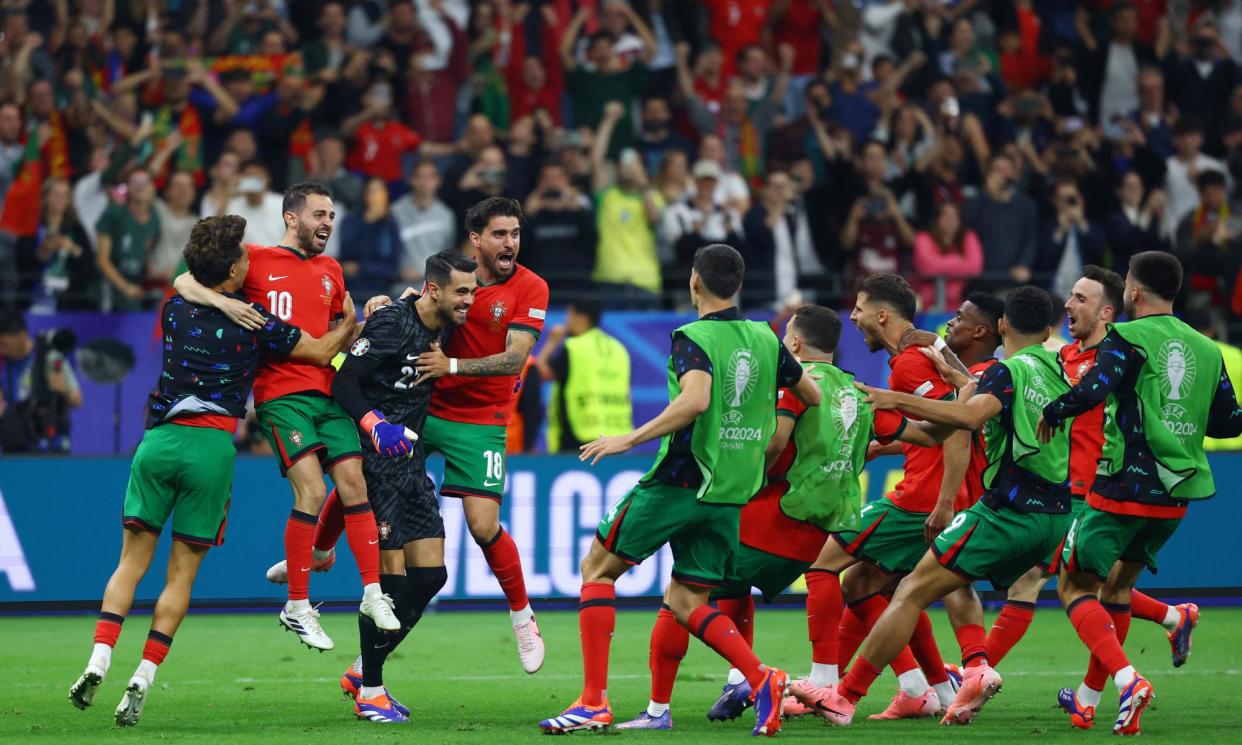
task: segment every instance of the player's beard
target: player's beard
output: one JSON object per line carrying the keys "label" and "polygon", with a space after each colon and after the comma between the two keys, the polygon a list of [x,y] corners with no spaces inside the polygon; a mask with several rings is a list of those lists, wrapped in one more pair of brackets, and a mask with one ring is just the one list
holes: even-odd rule
{"label": "player's beard", "polygon": [[319,247],[316,243],[315,228],[307,225],[299,224],[297,230],[296,237],[299,249],[310,255],[317,255],[322,253],[326,247]]}

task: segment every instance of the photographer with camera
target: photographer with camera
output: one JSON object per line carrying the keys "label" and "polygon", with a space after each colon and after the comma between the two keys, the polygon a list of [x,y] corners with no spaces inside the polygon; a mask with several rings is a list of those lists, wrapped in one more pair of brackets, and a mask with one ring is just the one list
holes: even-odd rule
{"label": "photographer with camera", "polygon": [[76,336],[70,330],[48,330],[32,339],[24,318],[17,312],[0,318],[0,451],[7,453],[48,452],[64,453],[69,451],[70,410],[82,406],[82,395],[73,369],[67,358],[76,344]]}
{"label": "photographer with camera", "polygon": [[1051,275],[1052,279],[1048,287],[1055,297],[1070,297],[1075,284],[1082,275],[1084,265],[1103,263],[1107,249],[1102,230],[1087,218],[1085,203],[1077,181],[1068,177],[1062,177],[1054,184],[1052,199],[1054,215],[1041,229],[1035,273],[1042,275]]}
{"label": "photographer with camera", "polygon": [[855,281],[871,274],[902,272],[902,258],[907,255],[915,239],[915,232],[902,212],[893,193],[883,182],[888,160],[885,147],[877,141],[870,141],[863,145],[857,166],[862,184],[861,195],[854,201],[841,234],[842,249],[853,254],[852,275]]}

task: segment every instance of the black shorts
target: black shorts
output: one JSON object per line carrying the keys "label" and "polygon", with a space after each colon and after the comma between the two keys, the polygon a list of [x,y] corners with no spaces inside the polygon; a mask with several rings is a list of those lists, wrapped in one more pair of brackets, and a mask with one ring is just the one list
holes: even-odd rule
{"label": "black shorts", "polygon": [[391,459],[370,450],[364,453],[363,470],[367,486],[368,497],[377,523],[381,550],[400,550],[410,541],[446,537],[434,484],[426,473],[423,443],[417,442],[411,457]]}

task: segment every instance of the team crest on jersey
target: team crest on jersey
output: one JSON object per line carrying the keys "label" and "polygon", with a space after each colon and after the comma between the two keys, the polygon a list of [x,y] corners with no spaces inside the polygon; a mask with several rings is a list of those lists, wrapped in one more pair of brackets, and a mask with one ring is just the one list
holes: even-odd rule
{"label": "team crest on jersey", "polygon": [[387,522],[380,522],[377,527],[378,527],[379,538],[382,540],[388,540],[391,534],[391,525]]}
{"label": "team crest on jersey", "polygon": [[321,297],[324,301],[326,305],[330,305],[332,301],[334,286],[328,275],[324,274],[321,277],[321,282],[324,293]]}
{"label": "team crest on jersey", "polygon": [[1079,364],[1077,373],[1077,377],[1080,379],[1089,371],[1091,366],[1089,362],[1085,361]]}
{"label": "team crest on jersey", "polygon": [[502,325],[502,322],[508,311],[507,307],[502,300],[497,300],[492,303],[490,307],[490,322],[493,328],[499,329]]}
{"label": "team crest on jersey", "polygon": [[367,352],[371,345],[369,341],[366,337],[361,337],[355,341],[350,350],[351,355],[359,357],[364,356]]}
{"label": "team crest on jersey", "polygon": [[295,429],[290,432],[290,441],[298,448],[302,447],[303,441],[303,434],[298,430]]}

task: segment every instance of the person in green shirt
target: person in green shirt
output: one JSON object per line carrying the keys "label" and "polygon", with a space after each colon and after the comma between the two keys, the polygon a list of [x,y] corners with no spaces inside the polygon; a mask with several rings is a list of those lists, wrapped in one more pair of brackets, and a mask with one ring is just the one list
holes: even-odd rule
{"label": "person in green shirt", "polygon": [[[96,264],[105,280],[105,289],[110,291],[112,310],[141,310],[146,294],[143,286],[146,276],[147,262],[160,236],[160,222],[154,207],[155,189],[151,173],[142,166],[131,171],[126,181],[128,197],[125,205],[109,205],[96,224]],[[105,299],[105,310],[109,307]]]}
{"label": "person in green shirt", "polygon": [[628,434],[599,438],[582,447],[580,459],[594,462],[659,437],[663,440],[654,466],[639,483],[607,511],[581,569],[583,581],[578,612],[585,678],[582,694],[564,713],[539,722],[545,732],[560,733],[609,727],[614,720],[606,694],[609,647],[616,620],[614,583],[631,568],[669,544],[675,561],[665,598],[676,619],[744,674],[755,693],[756,722],[754,734],[774,735],[780,728],[786,673],[763,666],[730,619],[707,604],[710,593],[731,575],[738,549],[741,508],[763,483],[766,448],[776,429],[777,389],[787,387],[808,406],[819,406],[823,392],[766,324],[745,320],[731,300],[741,287],[745,266],[739,251],[721,243],[701,248],[695,255],[689,291],[699,319],[675,330],[668,370],[670,404],[656,417]]}
{"label": "person in green shirt", "polygon": [[[1041,446],[1035,435],[1043,405],[1070,389],[1056,355],[1044,349],[1054,314],[1052,300],[1044,290],[1028,285],[1010,293],[999,326],[1007,358],[984,372],[973,395],[968,385],[957,400],[942,401],[861,386],[875,410],[899,410],[910,417],[925,420],[917,426],[976,430],[984,427],[990,465],[983,475],[984,494],[976,504],[957,514],[935,540],[914,571],[902,581],[845,679],[835,688],[819,689],[814,696],[794,695],[837,726],[851,724],[856,706],[880,673],[911,638],[920,613],[934,601],[977,580],[987,579],[1000,588],[1011,584],[1062,542],[1070,519],[1069,433],[1062,433]],[[961,687],[941,723],[966,725],[1001,687],[1001,677],[988,665],[982,609],[976,598],[972,618],[954,619],[965,666]]]}

